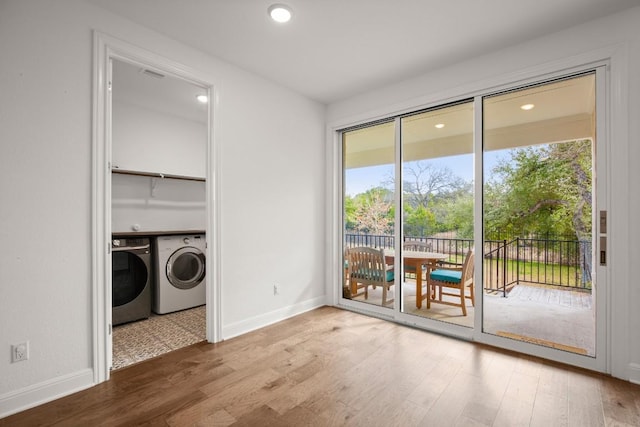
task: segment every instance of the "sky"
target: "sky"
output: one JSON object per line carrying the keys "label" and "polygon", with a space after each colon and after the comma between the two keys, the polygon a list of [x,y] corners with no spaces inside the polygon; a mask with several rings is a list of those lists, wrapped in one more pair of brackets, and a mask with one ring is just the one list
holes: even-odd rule
{"label": "sky", "polygon": [[[394,164],[383,165],[349,169],[346,170],[345,177],[346,195],[353,196],[365,192],[372,188],[380,186],[392,180],[394,176]],[[429,160],[423,160],[422,162],[434,163],[440,167],[447,167],[456,175],[468,182],[473,180],[473,154],[456,155]],[[509,150],[499,150],[497,151],[488,151],[484,153],[484,164],[485,170],[490,170],[497,165],[499,160],[505,158],[506,154]],[[410,161],[408,164],[415,163]]]}

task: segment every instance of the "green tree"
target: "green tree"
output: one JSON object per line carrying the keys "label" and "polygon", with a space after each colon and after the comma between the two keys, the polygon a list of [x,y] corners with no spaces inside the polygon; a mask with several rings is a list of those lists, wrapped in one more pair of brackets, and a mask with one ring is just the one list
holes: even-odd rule
{"label": "green tree", "polygon": [[356,209],[357,211],[356,201],[350,196],[346,195],[344,199],[344,216],[345,228],[348,230],[354,230],[356,226]]}
{"label": "green tree", "polygon": [[572,234],[581,239],[590,236],[591,227],[591,145],[589,140],[530,147],[509,150],[509,159],[503,160],[493,169],[491,177],[485,187],[485,232],[489,238],[500,232],[509,232],[523,235],[545,233],[560,235]]}
{"label": "green tree", "polygon": [[472,239],[474,236],[474,199],[472,190],[470,184],[465,191],[459,191],[456,195],[456,197],[446,201],[444,205],[447,214],[443,223],[443,231],[449,231],[456,230],[458,238]]}
{"label": "green tree", "polygon": [[405,217],[403,225],[404,225],[404,234],[408,236],[428,236],[437,230],[435,216],[432,211],[420,205],[415,208],[405,202],[404,211]]}

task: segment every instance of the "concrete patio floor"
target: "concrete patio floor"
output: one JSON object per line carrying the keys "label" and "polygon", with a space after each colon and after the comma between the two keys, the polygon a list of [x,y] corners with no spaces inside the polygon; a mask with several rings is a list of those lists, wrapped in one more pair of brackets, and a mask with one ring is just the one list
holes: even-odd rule
{"label": "concrete patio floor", "polygon": [[[534,284],[523,283],[515,286],[506,296],[484,293],[484,313],[483,330],[488,333],[582,354],[595,355],[595,317],[591,293]],[[409,280],[404,286],[404,306],[407,313],[436,320],[455,324],[466,327],[474,327],[474,309],[468,301],[467,308],[468,315],[463,317],[461,308],[437,304],[432,304],[430,309],[426,309],[426,305],[423,300],[423,308],[417,309],[415,305],[415,283]],[[367,300],[360,296],[354,299],[372,304],[381,305],[381,289],[369,290],[369,296]],[[389,298],[394,298],[393,286]]]}

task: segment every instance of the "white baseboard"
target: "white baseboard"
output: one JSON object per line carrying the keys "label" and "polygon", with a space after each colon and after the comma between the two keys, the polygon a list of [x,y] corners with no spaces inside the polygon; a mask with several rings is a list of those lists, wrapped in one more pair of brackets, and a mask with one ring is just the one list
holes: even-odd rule
{"label": "white baseboard", "polygon": [[326,296],[321,296],[293,305],[276,310],[248,319],[228,325],[223,325],[222,330],[222,339],[229,339],[243,334],[269,325],[303,313],[326,305]]}
{"label": "white baseboard", "polygon": [[640,384],[640,364],[632,363],[631,364],[630,362],[628,372],[629,370],[629,381],[636,384]]}
{"label": "white baseboard", "polygon": [[14,391],[5,394],[0,396],[0,419],[16,413],[42,404],[93,386],[94,384],[94,377],[92,369],[84,369],[84,370],[63,376],[55,378]]}

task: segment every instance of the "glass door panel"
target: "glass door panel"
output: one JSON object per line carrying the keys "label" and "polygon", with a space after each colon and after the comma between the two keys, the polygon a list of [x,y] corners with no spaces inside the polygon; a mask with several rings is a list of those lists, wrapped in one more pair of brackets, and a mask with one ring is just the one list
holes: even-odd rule
{"label": "glass door panel", "polygon": [[393,265],[395,198],[394,186],[395,166],[395,126],[393,120],[343,132],[342,136],[343,162],[343,213],[344,253],[343,298],[387,308],[394,308],[396,290],[394,285],[396,281]]}
{"label": "glass door panel", "polygon": [[402,188],[402,263],[405,276],[396,278],[402,289],[402,312],[473,328],[474,315],[473,294],[473,262],[465,263],[474,244],[474,203],[473,180],[474,173],[473,140],[473,102],[469,101],[416,114],[401,118]]}
{"label": "glass door panel", "polygon": [[483,274],[483,332],[580,354],[595,356],[595,300],[592,295],[595,285],[593,254],[593,220],[595,201],[595,126],[596,120],[595,73],[579,76],[485,98],[483,102],[483,163],[484,167],[483,194],[484,249]]}

